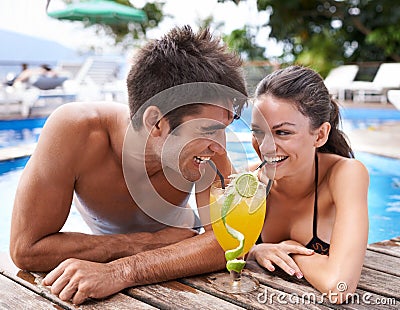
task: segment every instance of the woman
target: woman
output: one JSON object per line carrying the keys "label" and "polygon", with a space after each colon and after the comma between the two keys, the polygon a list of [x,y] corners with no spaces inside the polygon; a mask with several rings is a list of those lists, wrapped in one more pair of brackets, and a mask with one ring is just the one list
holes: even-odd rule
{"label": "woman", "polygon": [[[267,199],[267,214],[261,237],[262,242],[251,249],[248,259],[254,259],[262,266],[272,272],[277,265],[286,272],[299,278],[304,277],[319,291],[338,297],[337,302],[343,302],[346,294],[354,293],[359,280],[365,254],[368,236],[368,221],[367,198],[369,178],[366,168],[358,161],[354,159],[353,152],[342,133],[338,128],[340,118],[338,104],[331,99],[321,77],[314,71],[308,68],[297,66],[292,66],[274,72],[263,79],[256,88],[256,98],[252,118],[253,145],[261,158],[267,161],[267,168],[276,168],[273,185]],[[271,143],[271,133],[275,143]]]}

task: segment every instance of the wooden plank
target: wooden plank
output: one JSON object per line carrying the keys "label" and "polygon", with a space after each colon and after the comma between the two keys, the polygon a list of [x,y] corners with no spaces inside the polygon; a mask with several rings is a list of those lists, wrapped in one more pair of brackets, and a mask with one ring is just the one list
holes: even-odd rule
{"label": "wooden plank", "polygon": [[394,256],[388,255],[370,250],[368,250],[367,249],[365,258],[364,267],[384,272],[388,274],[394,275],[400,277],[399,258]]}
{"label": "wooden plank", "polygon": [[[111,310],[115,309],[116,310],[142,309],[157,309],[141,301],[121,293],[117,293],[107,298],[101,299],[89,299],[79,306],[79,310],[101,310],[106,309]],[[51,293],[50,288],[45,286],[39,285],[43,279],[44,274],[28,273],[30,275],[34,277],[34,282],[39,284],[36,285],[49,294],[54,298],[60,299]]]}
{"label": "wooden plank", "polygon": [[281,270],[279,268],[272,273],[259,266],[256,262],[252,261],[247,263],[246,267],[251,271],[253,276],[255,277],[263,284],[281,291],[285,292],[289,294],[295,294],[309,300],[314,303],[317,303],[326,307],[331,308],[341,308],[341,307],[331,302],[326,298],[317,290],[310,285],[304,278],[298,280],[296,277],[290,276]]}
{"label": "wooden plank", "polygon": [[396,241],[390,240],[386,241],[384,241],[375,243],[368,245],[367,249],[373,251],[389,255],[396,257],[400,257],[400,243]]}
{"label": "wooden plank", "polygon": [[6,271],[0,269],[0,274],[8,278],[21,286],[21,288],[26,288],[39,295],[60,306],[65,309],[77,309],[70,303],[65,302],[61,300],[56,296],[50,293],[42,287],[38,285],[35,281],[35,277],[30,273],[25,271],[19,270],[16,275],[10,274]]}
{"label": "wooden plank", "polygon": [[22,286],[8,278],[0,274],[0,309],[49,309],[53,310],[59,308],[58,306],[50,301],[26,288]]}
{"label": "wooden plank", "polygon": [[369,292],[375,293],[383,296],[390,297],[394,297],[400,301],[400,277],[389,274],[379,271],[363,267],[358,287],[363,289]]}
{"label": "wooden plank", "polygon": [[[308,300],[301,299],[301,295],[294,295],[260,284],[259,290],[244,294],[229,294],[221,292],[214,287],[212,283],[212,278],[222,273],[217,273],[206,276],[201,276],[182,279],[178,280],[180,281],[202,291],[235,304],[236,304],[248,309],[286,309],[290,308],[301,309],[330,309],[323,305],[309,303]],[[245,270],[244,275],[249,274],[249,272]]]}
{"label": "wooden plank", "polygon": [[159,308],[164,309],[228,309],[226,310],[235,309],[243,309],[243,308],[221,299],[203,292],[187,285],[176,281],[169,281],[163,283],[132,288],[125,291],[128,295]]}
{"label": "wooden plank", "polygon": [[20,270],[16,276],[9,275],[5,272],[0,270],[0,274],[9,278],[21,286],[21,288],[26,288],[34,292],[65,309],[70,309],[93,310],[114,309],[118,310],[123,309],[155,309],[155,308],[141,301],[121,293],[113,295],[108,298],[96,300],[94,299],[89,299],[83,304],[77,307],[70,302],[67,302],[60,299],[56,295],[52,294],[49,287],[43,286],[40,284],[43,278],[43,274],[36,274]]}
{"label": "wooden plank", "polygon": [[[275,288],[275,289],[300,296],[306,296],[308,295],[324,305],[331,308],[358,309],[364,309],[365,305],[347,303],[339,306],[331,303],[326,297],[322,303],[322,294],[311,286],[305,279],[298,279],[288,275],[279,269],[271,273],[265,270],[256,263],[254,262],[248,262],[245,268],[249,268],[252,272],[252,275],[258,279],[263,284]],[[372,270],[364,268],[361,277],[357,290],[355,291],[355,295],[362,297],[367,291],[369,295],[368,297],[372,304],[376,304],[381,300],[387,299],[387,297],[393,297],[397,298],[399,291],[398,287],[400,278],[392,275],[388,275],[382,272]],[[393,281],[395,284],[393,288],[388,287],[392,284]],[[388,281],[385,285],[380,284],[383,281]],[[349,302],[353,301],[350,297]]]}
{"label": "wooden plank", "polygon": [[108,298],[101,300],[96,300],[92,299],[87,301],[83,304],[79,306],[79,310],[105,310],[103,309],[112,310],[126,310],[139,309],[148,310],[146,309],[152,310],[157,308],[143,302],[127,295],[119,293],[112,296]]}
{"label": "wooden plank", "polygon": [[400,236],[392,238],[389,240],[395,242],[399,243],[400,246]]}
{"label": "wooden plank", "polygon": [[374,309],[385,310],[390,310],[397,309],[400,307],[395,305],[400,305],[400,303],[393,298],[387,298],[389,297],[373,294],[361,289],[357,289],[356,294],[349,298],[348,303],[341,305],[341,308],[345,309],[368,310]]}

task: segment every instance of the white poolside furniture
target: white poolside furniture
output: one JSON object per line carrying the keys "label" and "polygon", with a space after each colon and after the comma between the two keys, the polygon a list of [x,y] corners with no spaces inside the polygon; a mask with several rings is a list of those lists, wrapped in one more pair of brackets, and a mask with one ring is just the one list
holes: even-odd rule
{"label": "white poolside furniture", "polygon": [[324,82],[330,94],[336,96],[340,100],[345,100],[345,92],[348,87],[354,80],[357,74],[359,69],[359,65],[342,65],[335,68],[330,71],[328,75],[325,79]]}
{"label": "white poolside furniture", "polygon": [[95,56],[87,58],[83,64],[67,63],[60,63],[57,71],[68,77],[60,86],[53,88],[52,85],[41,85],[18,83],[12,86],[0,85],[0,114],[4,115],[19,114],[25,117],[29,116],[33,110],[37,111],[42,110],[48,110],[68,102],[77,101],[116,101],[127,103],[128,101],[126,78],[121,75],[126,66],[126,61],[120,57],[114,57]]}
{"label": "white poolside furniture", "polygon": [[387,94],[388,100],[391,103],[399,110],[400,110],[400,90],[389,90]]}
{"label": "white poolside furniture", "polygon": [[39,87],[31,85],[25,85],[25,83],[16,83],[12,86],[4,86],[0,87],[0,114],[4,115],[19,114],[24,117],[30,116],[33,109],[41,109],[51,107],[55,108],[56,107],[67,102],[75,101],[76,97],[75,93],[68,92],[62,87],[62,83],[58,86],[48,90],[47,87],[42,85],[44,89],[40,89]]}
{"label": "white poolside furniture", "polygon": [[353,99],[355,102],[378,101],[382,103],[387,103],[388,98],[387,95],[388,91],[392,89],[400,89],[400,63],[384,63],[380,65],[378,70],[372,82],[362,81],[353,81],[348,89],[352,91],[353,95]]}
{"label": "white poolside furniture", "polygon": [[97,100],[113,100],[123,98],[127,103],[127,92],[126,81],[125,79],[121,80],[120,72],[126,64],[121,57],[92,56],[87,58],[73,79],[68,80],[64,83],[64,87],[72,92],[76,92],[78,101]]}

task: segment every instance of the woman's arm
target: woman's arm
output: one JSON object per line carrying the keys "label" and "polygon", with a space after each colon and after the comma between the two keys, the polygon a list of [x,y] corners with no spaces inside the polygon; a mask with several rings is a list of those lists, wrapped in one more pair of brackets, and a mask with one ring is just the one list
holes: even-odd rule
{"label": "woman's arm", "polygon": [[291,256],[292,255],[296,254],[300,256],[303,255],[313,255],[314,251],[305,247],[301,244],[293,240],[286,240],[279,243],[264,243],[253,246],[250,250],[246,260],[255,260],[262,266],[268,270],[272,272],[276,269],[274,265],[278,266],[288,274],[292,276],[295,276],[300,279],[303,275],[300,269],[295,262]]}
{"label": "woman's arm", "polygon": [[[328,183],[336,210],[336,214],[332,234],[330,245],[330,252],[329,256],[315,254],[311,256],[297,255],[293,255],[293,259],[300,268],[307,280],[316,288],[321,292],[338,296],[337,302],[343,302],[346,294],[350,294],[355,291],[359,280],[366,250],[368,235],[368,204],[367,200],[369,181],[368,173],[365,167],[357,160],[344,160],[339,162],[334,166],[330,177]],[[348,288],[343,291],[344,286]]]}

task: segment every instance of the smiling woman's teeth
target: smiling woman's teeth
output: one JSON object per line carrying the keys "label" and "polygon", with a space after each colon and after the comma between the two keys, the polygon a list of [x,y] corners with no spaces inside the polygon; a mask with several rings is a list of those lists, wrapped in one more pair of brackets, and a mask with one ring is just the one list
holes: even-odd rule
{"label": "smiling woman's teeth", "polygon": [[200,164],[206,161],[210,160],[211,157],[205,157],[199,156],[195,156],[194,159],[196,163]]}
{"label": "smiling woman's teeth", "polygon": [[274,157],[266,157],[265,160],[266,160],[268,164],[274,164],[282,161],[286,159],[287,158],[289,157],[287,156],[276,156]]}

